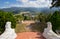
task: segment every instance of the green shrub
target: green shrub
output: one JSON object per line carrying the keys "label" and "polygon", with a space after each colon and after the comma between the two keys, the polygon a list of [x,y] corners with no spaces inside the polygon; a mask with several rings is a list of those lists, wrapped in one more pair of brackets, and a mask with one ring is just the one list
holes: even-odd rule
{"label": "green shrub", "polygon": [[30,16],[24,16],[24,20],[31,20]]}
{"label": "green shrub", "polygon": [[8,12],[0,11],[0,33],[3,33],[5,29],[5,25],[7,21],[10,21],[12,24],[12,26],[10,27],[15,28],[16,22],[16,21],[12,13]]}
{"label": "green shrub", "polygon": [[21,15],[16,15],[15,18],[16,16],[16,20],[20,20],[20,21],[24,20],[24,17]]}
{"label": "green shrub", "polygon": [[46,15],[43,13],[39,13],[41,14],[38,14],[37,18],[38,16],[38,20],[40,20],[40,22],[46,22]]}
{"label": "green shrub", "polygon": [[52,25],[53,31],[60,30],[60,12],[56,11],[55,11],[53,15],[51,16],[50,21],[51,22],[53,26]]}
{"label": "green shrub", "polygon": [[51,13],[49,14],[48,14],[46,18],[46,22],[48,22],[52,15],[52,13]]}

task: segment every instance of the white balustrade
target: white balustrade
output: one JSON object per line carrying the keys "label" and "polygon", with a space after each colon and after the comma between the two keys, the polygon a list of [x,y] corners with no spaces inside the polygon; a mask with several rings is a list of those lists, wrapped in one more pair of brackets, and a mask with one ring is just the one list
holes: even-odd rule
{"label": "white balustrade", "polygon": [[60,39],[60,35],[57,35],[54,31],[53,33],[52,26],[51,22],[47,22],[47,28],[44,29],[43,36],[47,39]]}
{"label": "white balustrade", "polygon": [[5,29],[4,33],[0,35],[0,39],[15,39],[17,35],[16,36],[15,30],[11,28],[11,22],[6,22]]}

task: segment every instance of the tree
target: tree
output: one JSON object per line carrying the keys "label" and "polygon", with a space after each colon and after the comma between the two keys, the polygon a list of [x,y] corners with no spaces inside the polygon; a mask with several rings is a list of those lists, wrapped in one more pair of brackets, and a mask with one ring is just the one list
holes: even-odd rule
{"label": "tree", "polygon": [[54,7],[59,7],[60,5],[60,0],[52,0],[52,4],[51,2],[52,6],[51,8]]}
{"label": "tree", "polygon": [[46,15],[42,13],[38,14],[38,20],[40,20],[40,22],[46,22]]}
{"label": "tree", "polygon": [[29,16],[24,16],[24,20],[31,20],[31,17]]}
{"label": "tree", "polygon": [[52,28],[55,33],[55,30],[60,30],[60,12],[56,11],[55,11],[53,15],[51,16],[50,21],[51,22],[53,26],[52,27]]}
{"label": "tree", "polygon": [[7,21],[10,21],[12,24],[12,26],[10,27],[15,28],[16,24],[16,22],[15,18],[11,12],[5,12],[0,10],[0,33],[3,33],[5,29],[5,25]]}
{"label": "tree", "polygon": [[51,13],[49,14],[48,14],[46,18],[46,22],[48,22],[52,15],[52,13]]}
{"label": "tree", "polygon": [[16,19],[16,20],[20,20],[20,21],[24,20],[24,17],[21,15],[15,15]]}

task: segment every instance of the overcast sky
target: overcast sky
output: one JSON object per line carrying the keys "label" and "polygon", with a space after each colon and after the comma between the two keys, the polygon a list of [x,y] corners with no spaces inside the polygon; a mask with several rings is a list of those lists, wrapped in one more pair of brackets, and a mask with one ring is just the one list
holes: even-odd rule
{"label": "overcast sky", "polygon": [[15,7],[36,7],[38,8],[41,7],[39,8],[44,7],[50,7],[51,5],[52,0],[0,0],[0,8],[4,8]]}

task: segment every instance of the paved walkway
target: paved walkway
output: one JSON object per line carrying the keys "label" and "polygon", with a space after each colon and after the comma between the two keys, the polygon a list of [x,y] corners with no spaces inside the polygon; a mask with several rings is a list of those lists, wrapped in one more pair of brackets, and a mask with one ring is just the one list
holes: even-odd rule
{"label": "paved walkway", "polygon": [[21,32],[23,33],[19,33],[18,32],[17,37],[16,39],[46,39],[40,34],[42,33],[34,32]]}

